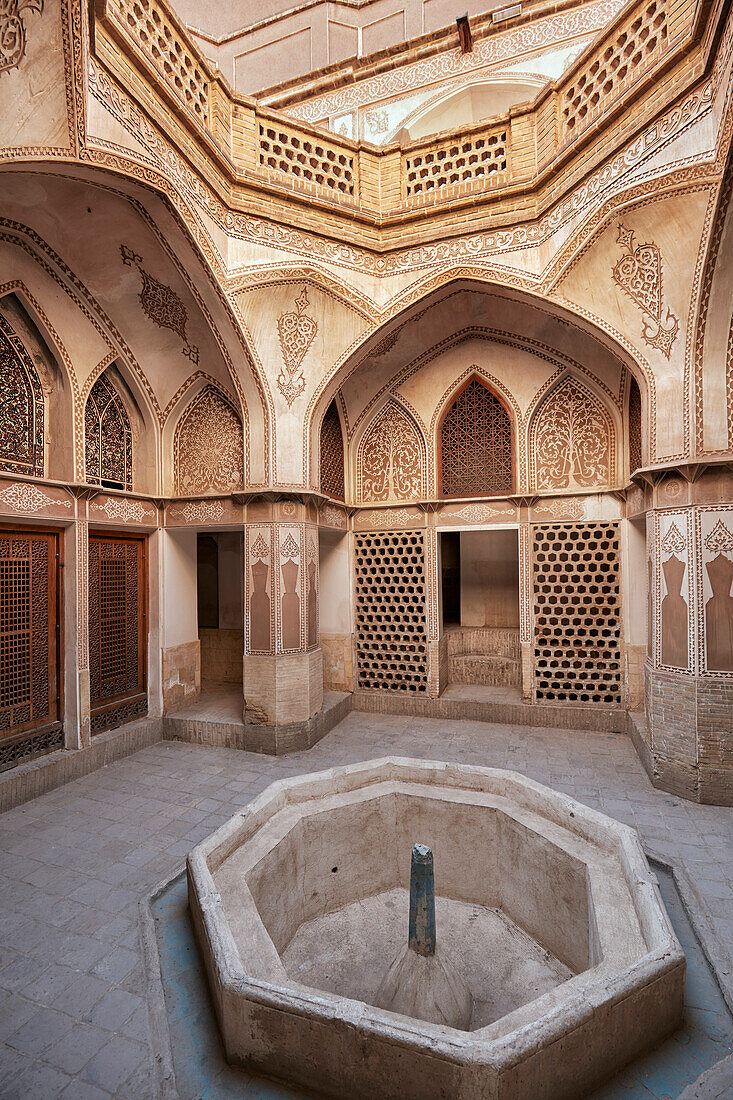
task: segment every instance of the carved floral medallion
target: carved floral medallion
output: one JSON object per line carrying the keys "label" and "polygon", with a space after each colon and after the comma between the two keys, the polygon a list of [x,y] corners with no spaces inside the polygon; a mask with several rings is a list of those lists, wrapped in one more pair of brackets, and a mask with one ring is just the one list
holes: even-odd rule
{"label": "carved floral medallion", "polygon": [[318,331],[317,321],[305,312],[309,303],[305,286],[295,302],[295,310],[285,312],[278,318],[277,327],[284,364],[284,369],[278,374],[277,385],[289,406],[305,390],[305,377],[299,369]]}
{"label": "carved floral medallion", "polygon": [[162,283],[147,272],[142,266],[142,257],[124,244],[120,248],[123,263],[127,266],[136,266],[142,281],[142,289],[138,296],[143,310],[150,320],[160,327],[171,329],[181,338],[183,344],[182,353],[195,364],[199,364],[199,348],[189,343],[186,333],[188,314],[183,302],[173,289]]}
{"label": "carved floral medallion", "polygon": [[663,302],[662,261],[659,247],[652,242],[634,245],[634,232],[620,224],[617,241],[625,252],[612,269],[613,279],[641,310],[643,317],[642,337],[649,346],[661,351],[669,360],[679,329],[679,320]]}

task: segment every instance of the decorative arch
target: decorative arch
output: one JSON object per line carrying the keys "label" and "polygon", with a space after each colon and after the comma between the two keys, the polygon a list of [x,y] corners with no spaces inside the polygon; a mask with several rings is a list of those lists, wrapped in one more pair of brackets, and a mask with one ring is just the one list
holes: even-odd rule
{"label": "decorative arch", "polygon": [[336,499],[344,501],[345,497],[344,472],[344,444],[341,423],[335,397],[326,410],[320,429],[320,479],[321,491]]}
{"label": "decorative arch", "polygon": [[530,433],[532,484],[533,489],[561,490],[605,487],[614,483],[616,475],[616,433],[613,419],[601,400],[597,397],[573,375],[565,375],[545,396],[533,417]]}
{"label": "decorative arch", "polygon": [[426,456],[424,440],[415,421],[397,401],[390,399],[375,417],[362,439],[358,454],[357,467],[358,498],[362,502],[376,502],[418,499],[425,495],[425,482]]}
{"label": "decorative arch", "polygon": [[447,497],[457,497],[491,495],[512,492],[514,483],[513,440],[512,419],[503,400],[474,372],[461,387],[442,415],[438,430],[438,449],[440,468],[440,494]]}
{"label": "decorative arch", "polygon": [[640,388],[634,376],[630,375],[629,391],[628,422],[629,470],[630,474],[642,466],[642,408]]}
{"label": "decorative arch", "polygon": [[44,473],[44,403],[42,386],[33,362],[24,345],[9,322],[0,313],[0,469],[26,475],[42,477]]}
{"label": "decorative arch", "polygon": [[89,391],[84,414],[85,444],[85,473],[87,482],[111,488],[131,490],[133,486],[133,455],[132,432],[129,415],[120,394],[105,369]]}
{"label": "decorative arch", "polygon": [[213,492],[231,492],[243,488],[244,439],[242,422],[233,404],[214,386],[209,383],[191,401],[181,416],[174,435],[174,458],[175,492],[188,495],[201,495]]}

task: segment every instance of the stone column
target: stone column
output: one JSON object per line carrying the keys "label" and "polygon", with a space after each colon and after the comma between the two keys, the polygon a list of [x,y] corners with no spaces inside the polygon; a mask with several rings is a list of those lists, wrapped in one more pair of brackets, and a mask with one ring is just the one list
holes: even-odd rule
{"label": "stone column", "polygon": [[323,676],[318,617],[318,529],[305,506],[292,502],[263,502],[248,507],[248,515],[262,513],[264,520],[245,523],[244,558],[245,577],[244,648],[245,740],[258,751],[279,752],[305,747],[317,740],[315,718],[321,713],[323,700]]}
{"label": "stone column", "polygon": [[650,559],[649,650],[645,673],[646,709],[646,740],[640,748],[655,785],[699,802],[733,805],[733,596],[733,504],[712,501],[732,497],[733,479],[729,473],[711,472],[690,485],[673,475],[654,489],[654,510],[648,512],[648,551]]}

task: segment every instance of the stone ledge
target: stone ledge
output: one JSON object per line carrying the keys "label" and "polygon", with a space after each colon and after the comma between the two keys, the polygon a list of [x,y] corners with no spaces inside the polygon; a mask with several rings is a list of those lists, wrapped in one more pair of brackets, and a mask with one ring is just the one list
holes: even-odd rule
{"label": "stone ledge", "polygon": [[512,703],[480,699],[429,698],[414,696],[402,696],[395,693],[361,691],[354,694],[354,709],[366,712],[416,716],[452,720],[470,720],[493,724],[536,726],[555,728],[594,730],[601,732],[627,731],[626,711],[620,708],[556,706],[524,703]]}
{"label": "stone ledge", "polygon": [[82,749],[70,750],[64,749],[19,766],[0,775],[0,813],[13,808],[67,783],[87,775],[108,764],[132,754],[162,739],[162,718],[145,718],[95,736],[90,746]]}

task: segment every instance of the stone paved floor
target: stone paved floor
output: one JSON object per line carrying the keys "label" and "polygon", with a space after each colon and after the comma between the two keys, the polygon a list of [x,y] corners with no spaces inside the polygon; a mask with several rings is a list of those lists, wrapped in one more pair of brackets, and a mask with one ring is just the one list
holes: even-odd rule
{"label": "stone paved floor", "polygon": [[2,815],[0,824],[0,1097],[37,1100],[59,1096],[73,1100],[113,1096],[137,1100],[155,1095],[138,919],[138,899],[180,866],[188,850],[275,778],[390,753],[512,768],[637,827],[648,847],[685,868],[721,942],[733,953],[733,811],[688,803],[652,788],[627,736],[352,713],[311,751],[278,758],[165,741]]}

